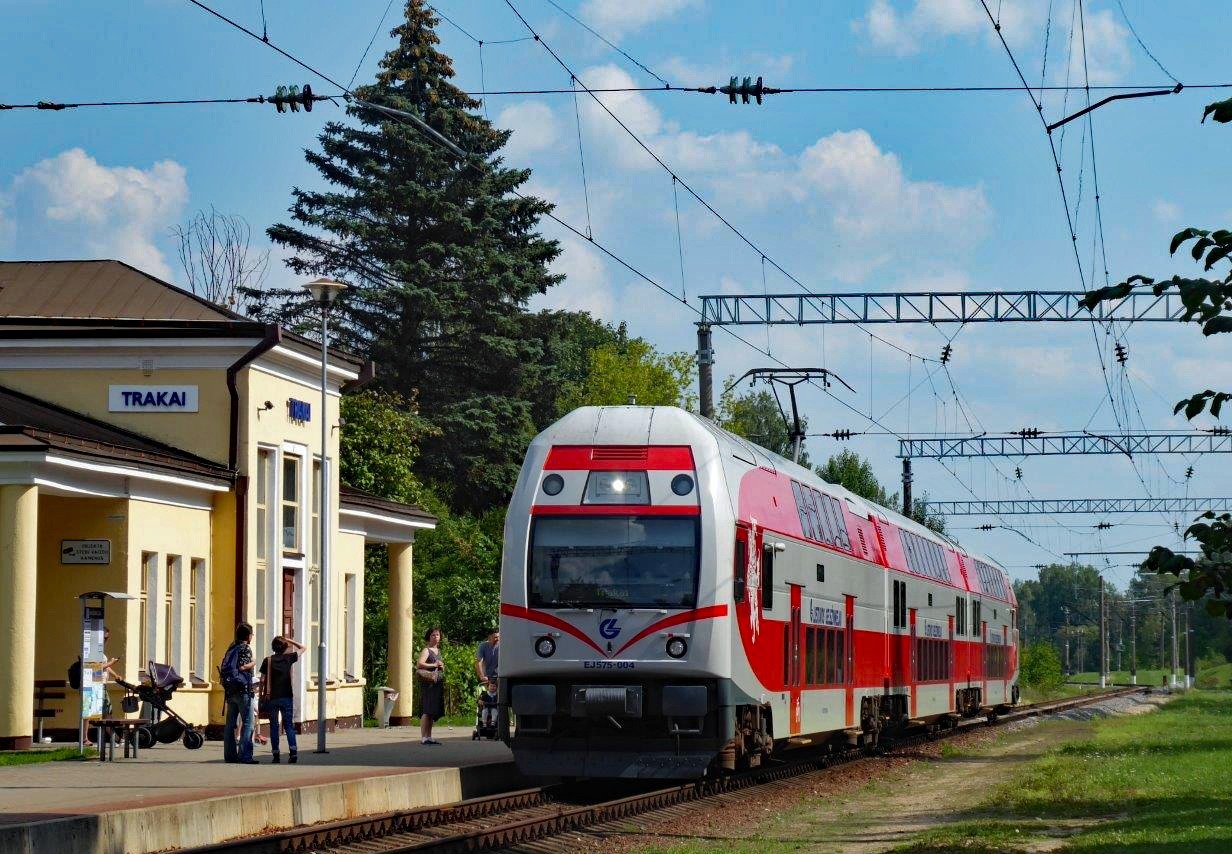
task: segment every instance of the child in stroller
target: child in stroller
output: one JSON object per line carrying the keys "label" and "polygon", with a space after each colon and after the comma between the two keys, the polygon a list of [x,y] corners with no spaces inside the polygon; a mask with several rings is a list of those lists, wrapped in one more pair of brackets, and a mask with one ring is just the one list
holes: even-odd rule
{"label": "child in stroller", "polygon": [[125,712],[136,712],[142,702],[161,712],[162,719],[137,729],[138,746],[144,749],[151,747],[156,743],[168,744],[181,739],[186,748],[194,750],[203,746],[204,736],[196,727],[173,711],[167,703],[184,681],[171,666],[150,661],[141,684],[135,684],[116,678],[116,682],[128,692],[122,700],[122,707]]}
{"label": "child in stroller", "polygon": [[472,740],[495,740],[498,736],[497,726],[498,706],[497,698],[487,685],[481,684],[478,692],[476,725],[472,735]]}

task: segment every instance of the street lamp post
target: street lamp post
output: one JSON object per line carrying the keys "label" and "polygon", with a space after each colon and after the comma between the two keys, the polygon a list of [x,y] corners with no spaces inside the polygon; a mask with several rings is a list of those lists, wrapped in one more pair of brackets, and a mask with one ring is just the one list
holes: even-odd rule
{"label": "street lamp post", "polygon": [[330,501],[328,449],[329,435],[327,370],[328,366],[328,325],[329,311],[346,285],[338,281],[322,278],[306,284],[304,288],[319,305],[321,312],[321,400],[320,413],[321,437],[321,471],[319,491],[319,511],[318,571],[319,641],[317,653],[317,753],[326,753],[327,688],[328,676],[328,641],[330,626],[330,570],[329,533],[331,526],[329,511]]}

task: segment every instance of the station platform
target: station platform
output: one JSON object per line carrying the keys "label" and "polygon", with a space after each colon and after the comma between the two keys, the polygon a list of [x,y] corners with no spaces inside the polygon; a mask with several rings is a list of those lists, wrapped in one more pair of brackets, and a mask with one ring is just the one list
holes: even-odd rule
{"label": "station platform", "polygon": [[270,746],[257,746],[258,765],[225,764],[220,741],[209,741],[195,752],[177,743],[142,751],[138,759],[110,761],[61,761],[0,768],[0,852],[7,854],[142,854],[206,845],[263,832],[423,806],[434,806],[523,786],[506,747],[498,742],[472,741],[469,728],[437,728],[440,746],[421,746],[417,727],[342,730],[329,734],[329,754],[315,755],[316,735],[300,736],[299,764],[289,766],[284,742],[283,764],[270,764]]}

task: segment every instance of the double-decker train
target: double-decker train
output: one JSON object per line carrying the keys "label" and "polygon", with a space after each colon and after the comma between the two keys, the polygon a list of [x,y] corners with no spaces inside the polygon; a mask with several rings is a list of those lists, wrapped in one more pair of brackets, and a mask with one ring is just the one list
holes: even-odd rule
{"label": "double-decker train", "polygon": [[1016,601],[1006,573],[997,565],[898,513],[870,502],[689,412],[673,407],[612,406],[578,408],[541,433],[531,444],[506,518],[501,593],[501,730],[524,774],[576,777],[692,777],[759,764],[774,752],[802,745],[872,745],[889,730],[947,726],[964,716],[990,715],[1018,701]]}

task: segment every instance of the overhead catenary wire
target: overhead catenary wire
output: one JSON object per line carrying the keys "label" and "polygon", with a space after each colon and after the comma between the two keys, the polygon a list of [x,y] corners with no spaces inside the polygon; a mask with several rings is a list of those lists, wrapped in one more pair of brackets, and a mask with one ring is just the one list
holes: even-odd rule
{"label": "overhead catenary wire", "polygon": [[[781,94],[933,94],[1020,93],[1023,87],[999,85],[960,85],[950,86],[936,85],[932,86],[848,86],[776,87],[775,92],[765,92],[765,96]],[[590,90],[598,94],[613,93],[664,93],[723,94],[716,85],[688,86],[668,84],[660,86],[634,86],[596,87]],[[466,93],[473,96],[570,95],[572,90],[558,87],[488,90]],[[1158,90],[1162,84],[1103,84],[1090,86],[1091,91],[1142,92]],[[1083,91],[1085,87],[1077,85],[1047,85],[1030,88],[1034,98],[1034,92],[1067,91]],[[1202,90],[1232,88],[1232,82],[1214,82],[1198,84],[1185,84],[1184,89]],[[499,42],[484,42],[491,45]],[[530,36],[525,41],[534,40]]]}

